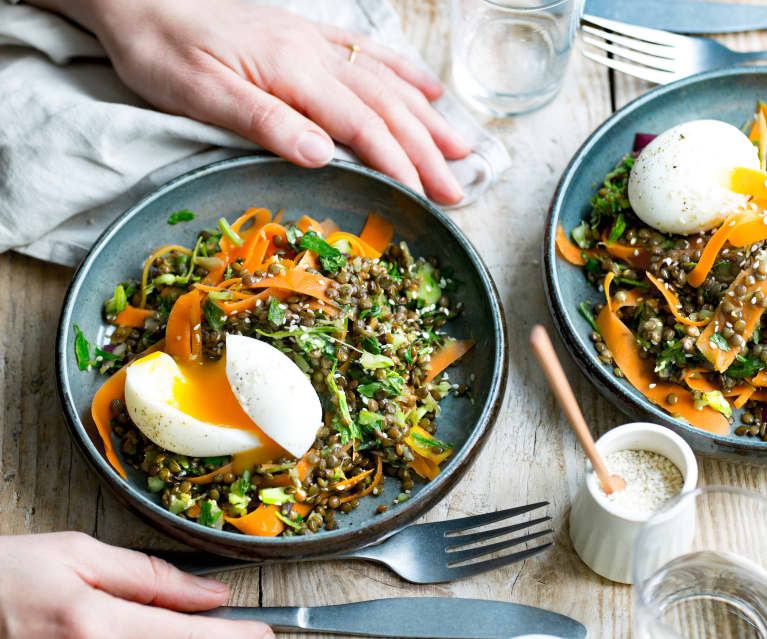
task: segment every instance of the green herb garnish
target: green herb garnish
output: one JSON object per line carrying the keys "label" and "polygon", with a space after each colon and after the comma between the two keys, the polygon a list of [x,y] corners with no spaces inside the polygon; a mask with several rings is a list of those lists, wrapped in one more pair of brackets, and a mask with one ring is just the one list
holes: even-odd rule
{"label": "green herb garnish", "polygon": [[169,216],[167,223],[170,225],[174,225],[180,222],[185,222],[193,220],[195,217],[195,213],[185,209],[174,213]]}
{"label": "green herb garnish", "polygon": [[100,349],[88,341],[77,324],[74,324],[75,336],[75,345],[74,343],[76,357],[79,370],[84,371],[93,366],[98,366],[103,360],[116,361],[122,359],[125,355],[116,355],[110,352]]}
{"label": "green herb garnish", "polygon": [[453,448],[453,444],[444,442],[440,440],[433,438],[428,438],[423,436],[416,432],[411,431],[410,436],[416,441],[422,444],[432,447],[439,447],[445,449],[445,450]]}
{"label": "green herb garnish", "polygon": [[226,322],[227,317],[225,311],[212,299],[208,297],[203,306],[203,313],[210,327],[216,330],[220,329]]}
{"label": "green herb garnish", "polygon": [[608,245],[615,243],[623,234],[626,228],[626,224],[625,217],[622,212],[618,214],[611,230],[608,239]]}
{"label": "green herb garnish", "polygon": [[329,273],[333,273],[347,264],[347,258],[342,252],[328,243],[314,231],[308,230],[301,238],[299,247],[306,250],[313,250],[319,257],[323,269]]}
{"label": "green herb garnish", "polygon": [[725,374],[732,378],[739,379],[752,377],[765,368],[767,368],[767,363],[758,358],[745,357],[741,355],[736,355],[736,361],[726,370]]}
{"label": "green herb garnish", "polygon": [[712,345],[717,348],[723,351],[728,352],[731,350],[730,346],[725,337],[719,332],[715,332],[710,336],[709,340]]}
{"label": "green herb garnish", "polygon": [[205,500],[200,503],[201,513],[200,511],[199,523],[204,526],[208,527],[212,527],[222,515],[222,512],[215,501],[211,500]]}
{"label": "green herb garnish", "polygon": [[373,337],[368,336],[361,340],[361,345],[364,350],[370,353],[377,355],[381,355],[381,350],[380,345],[377,339]]}
{"label": "green herb garnish", "polygon": [[277,326],[284,324],[286,316],[286,311],[284,307],[277,299],[273,299],[270,304],[268,311],[268,321]]}
{"label": "green herb garnish", "polygon": [[240,237],[230,226],[226,219],[222,217],[218,221],[218,226],[224,236],[226,236],[231,242],[237,246],[242,246],[244,242]]}
{"label": "green herb garnish", "polygon": [[581,314],[586,320],[595,332],[601,334],[594,317],[590,309],[590,303],[585,301],[578,306],[578,309]]}
{"label": "green herb garnish", "polygon": [[115,287],[113,297],[106,301],[104,305],[106,314],[112,316],[116,315],[125,309],[127,305],[127,294],[124,286],[121,284]]}

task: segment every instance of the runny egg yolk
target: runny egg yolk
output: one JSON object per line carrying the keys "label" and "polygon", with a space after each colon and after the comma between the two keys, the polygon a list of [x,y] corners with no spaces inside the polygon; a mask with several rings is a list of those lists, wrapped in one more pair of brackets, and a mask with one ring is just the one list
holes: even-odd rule
{"label": "runny egg yolk", "polygon": [[284,449],[266,435],[244,411],[234,395],[226,374],[226,357],[225,352],[219,360],[188,363],[176,361],[183,378],[175,378],[172,389],[172,399],[168,403],[180,411],[205,423],[226,428],[235,428],[252,432],[263,442],[263,446],[236,454],[234,458],[235,467],[251,467],[258,464],[267,463],[284,456],[291,456]]}

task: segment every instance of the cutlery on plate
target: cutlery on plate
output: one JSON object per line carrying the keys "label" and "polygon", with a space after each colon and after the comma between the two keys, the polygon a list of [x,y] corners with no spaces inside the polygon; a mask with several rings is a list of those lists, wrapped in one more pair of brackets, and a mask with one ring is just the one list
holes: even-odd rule
{"label": "cutlery on plate", "polygon": [[[504,521],[533,511],[545,506],[550,502],[540,502],[490,513],[439,522],[411,525],[379,543],[338,555],[323,557],[316,559],[365,559],[384,564],[406,580],[415,583],[440,583],[468,577],[505,566],[536,555],[552,545],[551,541],[503,556],[490,558],[474,563],[464,563],[482,558],[537,539],[554,532],[550,528],[532,532],[494,543],[468,549],[462,548],[527,529],[550,520],[547,516],[482,531],[464,534],[468,530]],[[164,559],[184,571],[199,575],[218,571],[243,568],[264,563],[242,561],[200,552],[146,551],[142,551]]]}
{"label": "cutlery on plate", "polygon": [[690,34],[702,34],[725,33],[767,29],[767,6],[762,5],[688,0],[679,0],[672,2],[664,0],[586,0],[585,13],[590,15],[639,26]]}
{"label": "cutlery on plate", "polygon": [[566,616],[542,609],[513,603],[478,599],[426,597],[407,597],[374,600],[320,607],[223,607],[197,614],[225,619],[263,621],[278,631],[304,631],[380,637],[470,639],[520,639],[527,636],[543,636],[562,639],[580,639],[586,636],[586,628],[578,622]]}
{"label": "cutlery on plate", "polygon": [[595,443],[548,335],[543,326],[537,325],[531,330],[530,344],[547,378],[551,388],[558,400],[595,471],[603,487],[606,494],[623,490],[626,486],[626,482],[619,475],[610,475],[604,462],[597,450]]}
{"label": "cutlery on plate", "polygon": [[581,20],[581,35],[584,43],[617,57],[598,54],[587,49],[583,49],[583,56],[621,72],[659,84],[665,84],[704,71],[741,64],[752,61],[767,60],[767,51],[736,52],[713,40],[706,38],[684,36],[660,30],[637,26],[584,14]]}

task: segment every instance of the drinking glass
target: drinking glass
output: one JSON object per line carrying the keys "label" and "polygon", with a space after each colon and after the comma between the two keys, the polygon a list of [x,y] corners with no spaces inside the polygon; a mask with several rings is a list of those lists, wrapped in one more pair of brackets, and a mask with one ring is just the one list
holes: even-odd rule
{"label": "drinking glass", "polygon": [[634,609],[633,620],[633,639],[767,639],[767,500],[759,494],[740,488],[712,486],[685,493],[668,504],[645,523],[637,536],[633,556]]}
{"label": "drinking glass", "polygon": [[451,0],[451,47],[453,79],[457,92],[477,109],[498,117],[505,117],[536,109],[554,98],[562,83],[574,36],[578,27],[584,0]]}

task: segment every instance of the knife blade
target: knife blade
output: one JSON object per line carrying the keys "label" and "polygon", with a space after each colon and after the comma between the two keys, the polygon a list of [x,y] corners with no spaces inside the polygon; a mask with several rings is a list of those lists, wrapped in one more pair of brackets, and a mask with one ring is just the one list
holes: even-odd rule
{"label": "knife blade", "polygon": [[429,639],[518,639],[529,635],[548,636],[559,639],[583,639],[586,635],[586,628],[578,622],[566,616],[539,608],[506,602],[477,599],[426,597],[380,599],[337,605],[314,607],[223,607],[197,614],[224,619],[262,621],[278,631],[304,631],[380,637],[395,637]]}
{"label": "knife blade", "polygon": [[767,6],[750,4],[737,4],[691,0],[586,0],[585,13],[634,25],[682,33],[695,34],[723,33],[767,29]]}

